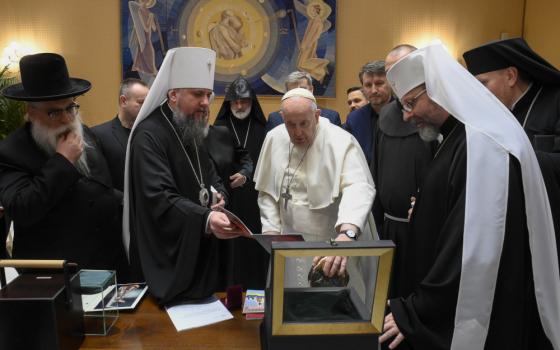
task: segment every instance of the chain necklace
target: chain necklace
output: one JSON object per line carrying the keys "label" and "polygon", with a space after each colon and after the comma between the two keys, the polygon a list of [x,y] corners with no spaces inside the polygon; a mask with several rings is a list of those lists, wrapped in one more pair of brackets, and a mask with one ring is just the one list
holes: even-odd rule
{"label": "chain necklace", "polygon": [[450,137],[457,128],[459,124],[456,124],[453,128],[441,143],[438,148],[433,158],[434,159],[435,159],[443,148],[445,144]]}
{"label": "chain necklace", "polygon": [[525,128],[527,121],[534,105],[541,92],[543,88],[541,85],[541,88],[540,88],[535,96],[532,101],[527,112],[523,122],[522,127]]}
{"label": "chain necklace", "polygon": [[199,195],[199,201],[202,206],[206,207],[209,202],[209,193],[204,184],[198,149],[196,144],[197,143],[193,141],[195,148],[195,154],[196,154],[200,178],[199,177],[190,158],[180,137],[162,108],[163,103],[160,107],[160,110],[163,115],[170,126],[180,144],[184,154],[185,155],[192,170],[196,180],[200,188]]}
{"label": "chain necklace", "polygon": [[251,125],[251,119],[250,117],[248,126],[244,141],[243,145],[241,144],[241,142],[235,127],[232,120],[232,117],[230,116],[229,120],[233,130],[239,146],[241,146],[241,145],[244,147],[242,148],[246,148],[246,146],[250,129]]}
{"label": "chain necklace", "polygon": [[[305,151],[299,162],[294,170],[294,171],[291,177],[288,181],[285,192],[281,194],[281,196],[284,200],[284,207],[285,211],[287,209],[288,201],[292,199],[292,195],[290,193],[290,188],[291,184],[295,177],[297,171],[301,165],[311,145],[311,144],[307,146]],[[289,168],[291,161],[292,152],[295,147],[296,146],[292,147],[291,147],[289,151],[289,155],[288,164],[284,172],[284,176],[282,182],[284,182],[284,179]],[[289,147],[291,146],[290,144]]]}

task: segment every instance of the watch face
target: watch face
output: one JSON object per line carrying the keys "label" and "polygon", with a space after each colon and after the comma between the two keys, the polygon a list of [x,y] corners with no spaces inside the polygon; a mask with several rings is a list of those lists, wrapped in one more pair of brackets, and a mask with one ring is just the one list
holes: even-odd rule
{"label": "watch face", "polygon": [[354,231],[350,230],[346,230],[345,233],[349,238],[356,238],[356,233]]}

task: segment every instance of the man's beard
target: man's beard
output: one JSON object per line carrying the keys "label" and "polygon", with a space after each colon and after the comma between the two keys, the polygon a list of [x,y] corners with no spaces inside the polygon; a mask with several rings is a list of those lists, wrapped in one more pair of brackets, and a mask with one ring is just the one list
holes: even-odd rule
{"label": "man's beard", "polygon": [[252,108],[252,106],[250,106],[244,111],[236,111],[231,107],[230,109],[235,118],[242,120],[248,117],[251,112]]}
{"label": "man's beard", "polygon": [[208,125],[208,113],[206,112],[205,116],[201,118],[197,118],[193,115],[187,115],[178,109],[176,110],[172,108],[173,118],[181,133],[182,140],[185,145],[193,141],[198,145],[202,144],[208,133],[209,126]]}
{"label": "man's beard", "polygon": [[372,107],[375,106],[383,106],[389,102],[390,100],[390,94],[388,98],[384,98],[384,96],[382,95],[376,94],[378,95],[372,96],[369,100],[369,101]]}
{"label": "man's beard", "polygon": [[440,133],[440,132],[439,128],[434,125],[430,124],[424,124],[422,128],[418,128],[418,132],[421,139],[426,142],[430,142],[435,141],[438,137]]}
{"label": "man's beard", "polygon": [[87,161],[86,149],[91,147],[86,141],[83,136],[83,127],[81,121],[80,114],[76,115],[71,123],[61,126],[55,129],[48,128],[38,122],[32,123],[31,130],[32,138],[36,143],[47,155],[52,156],[56,153],[57,142],[60,136],[66,133],[73,132],[82,138],[84,145],[84,150],[74,165],[79,172],[84,176],[88,177],[90,174],[90,170]]}

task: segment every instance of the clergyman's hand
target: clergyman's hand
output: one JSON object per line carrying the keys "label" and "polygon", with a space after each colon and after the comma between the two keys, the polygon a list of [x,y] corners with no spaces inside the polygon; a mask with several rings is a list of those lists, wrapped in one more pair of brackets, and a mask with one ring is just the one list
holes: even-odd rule
{"label": "clergyman's hand", "polygon": [[224,196],[220,193],[216,193],[216,197],[218,201],[216,204],[211,205],[211,209],[215,209],[219,207],[224,208],[225,204]]}
{"label": "clergyman's hand", "polygon": [[215,211],[210,214],[209,222],[210,230],[217,238],[222,239],[228,239],[238,237],[239,235],[235,228],[231,223],[226,214],[219,212]]}
{"label": "clergyman's hand", "polygon": [[413,196],[411,196],[410,199],[411,203],[410,205],[410,209],[408,211],[408,220],[410,221],[414,208],[415,202],[416,202],[416,198]]}
{"label": "clergyman's hand", "polygon": [[400,331],[393,317],[392,312],[385,317],[384,324],[384,332],[379,338],[379,342],[380,344],[394,337],[394,339],[389,345],[389,349],[394,349],[405,339],[404,335]]}
{"label": "clergyman's hand", "polygon": [[84,149],[84,143],[82,137],[73,131],[69,131],[71,132],[64,133],[58,136],[56,150],[56,152],[60,154],[73,164],[79,159]]}
{"label": "clergyman's hand", "polygon": [[231,180],[230,185],[231,189],[236,188],[244,185],[246,181],[246,177],[243,175],[239,173],[236,173],[232,175],[228,178]]}

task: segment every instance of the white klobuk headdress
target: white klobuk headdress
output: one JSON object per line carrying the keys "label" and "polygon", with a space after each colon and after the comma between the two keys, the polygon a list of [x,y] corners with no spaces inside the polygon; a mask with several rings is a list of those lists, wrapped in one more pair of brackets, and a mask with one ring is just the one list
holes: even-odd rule
{"label": "white klobuk headdress", "polygon": [[129,157],[130,141],[137,125],[150,114],[167,99],[167,92],[172,89],[179,88],[187,88],[206,89],[213,90],[216,57],[216,53],[212,50],[206,48],[190,47],[181,47],[168,50],[156,77],[142,106],[132,128],[127,147],[125,170],[125,174],[123,224],[123,243],[128,257],[129,255],[130,233],[129,211],[130,213],[129,189],[130,162]]}
{"label": "white klobuk headdress", "polygon": [[399,99],[416,86],[425,83],[428,97],[465,125],[467,148],[466,200],[461,274],[452,344],[452,349],[483,349],[487,335],[504,236],[508,195],[509,157],[513,156],[519,161],[521,169],[536,299],[543,328],[555,349],[560,349],[560,283],[558,261],[551,210],[541,172],[533,149],[523,129],[505,106],[445,51],[442,45],[431,45],[411,53],[394,64],[387,74],[387,78]]}

